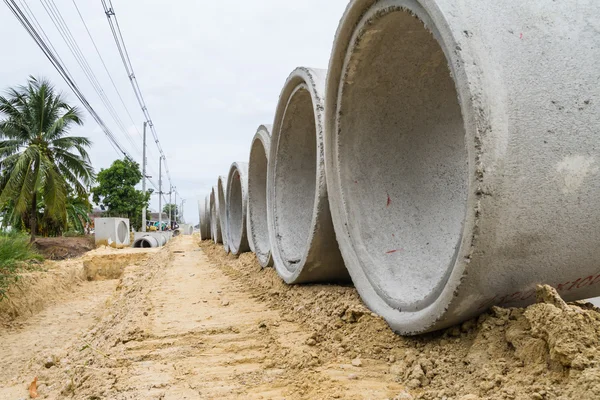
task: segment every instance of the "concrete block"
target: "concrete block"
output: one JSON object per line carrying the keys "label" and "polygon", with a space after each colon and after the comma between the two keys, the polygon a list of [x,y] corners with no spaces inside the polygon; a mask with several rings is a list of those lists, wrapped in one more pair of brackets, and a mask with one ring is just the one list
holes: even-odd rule
{"label": "concrete block", "polygon": [[96,246],[106,245],[107,246],[118,248],[126,247],[130,245],[130,238],[129,219],[123,218],[97,218],[94,220],[95,238]]}

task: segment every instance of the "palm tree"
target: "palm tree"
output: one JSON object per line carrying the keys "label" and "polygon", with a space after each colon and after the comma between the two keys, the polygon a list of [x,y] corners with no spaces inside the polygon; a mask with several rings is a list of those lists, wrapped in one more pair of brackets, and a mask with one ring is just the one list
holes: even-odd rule
{"label": "palm tree", "polygon": [[86,189],[94,181],[94,174],[86,148],[91,145],[91,141],[84,137],[67,136],[70,128],[73,124],[82,125],[81,115],[78,109],[66,103],[62,95],[55,92],[54,88],[47,80],[30,77],[27,85],[9,89],[6,97],[0,96],[0,116],[6,117],[0,121],[0,170],[2,174],[0,178],[0,204],[14,203],[14,213],[29,217],[31,241],[35,239],[38,214],[38,196],[43,196],[44,214],[63,224],[67,223],[66,203],[70,187],[79,196],[88,197]]}

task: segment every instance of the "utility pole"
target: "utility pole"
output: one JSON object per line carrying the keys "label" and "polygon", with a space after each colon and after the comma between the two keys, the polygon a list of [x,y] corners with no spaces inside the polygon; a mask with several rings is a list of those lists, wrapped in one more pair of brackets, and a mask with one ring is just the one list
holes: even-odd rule
{"label": "utility pole", "polygon": [[[177,219],[179,212],[179,211],[176,206],[175,212],[175,221],[176,225],[178,223]],[[177,203],[177,194],[176,187],[174,187],[175,193],[175,204],[174,202],[175,206]]]}
{"label": "utility pole", "polygon": [[162,231],[162,156],[160,156],[159,159],[159,231]]}
{"label": "utility pole", "polygon": [[[143,158],[142,163],[143,161],[142,175],[143,173],[142,182],[142,192],[146,195],[146,130],[147,122],[144,122],[143,127]],[[146,226],[147,222],[146,219],[147,209],[145,204],[142,210],[142,232],[146,232]]]}
{"label": "utility pole", "polygon": [[170,228],[173,229],[173,209],[172,196],[173,188],[171,185],[170,189],[169,196],[169,203],[170,207],[169,212]]}
{"label": "utility pole", "polygon": [[184,218],[184,214],[183,211],[185,200],[186,199],[182,199],[181,202],[181,219],[183,222]]}

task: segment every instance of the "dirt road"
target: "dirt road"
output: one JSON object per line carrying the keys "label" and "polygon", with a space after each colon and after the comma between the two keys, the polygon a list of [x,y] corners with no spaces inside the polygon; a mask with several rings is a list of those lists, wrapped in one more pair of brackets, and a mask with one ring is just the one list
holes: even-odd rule
{"label": "dirt road", "polygon": [[56,399],[388,399],[474,400],[483,399],[593,399],[600,390],[599,313],[588,306],[568,306],[550,292],[545,292],[546,301],[526,309],[495,309],[477,319],[443,332],[407,339],[395,335],[379,317],[372,314],[362,305],[353,287],[319,285],[290,287],[283,284],[272,269],[261,270],[251,253],[237,258],[226,256],[219,246],[199,243],[193,236],[178,237],[160,251],[149,255],[147,261],[128,264],[121,279],[86,282],[35,317],[16,322],[0,333],[0,399],[15,400],[29,397],[26,388],[36,375],[39,383],[39,398]]}

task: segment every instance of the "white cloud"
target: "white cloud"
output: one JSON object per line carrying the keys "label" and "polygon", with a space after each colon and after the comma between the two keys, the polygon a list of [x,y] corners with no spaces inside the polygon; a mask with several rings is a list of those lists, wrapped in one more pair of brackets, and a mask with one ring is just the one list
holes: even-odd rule
{"label": "white cloud", "polygon": [[[180,193],[186,198],[186,218],[194,222],[198,220],[196,204],[216,181],[217,176],[226,173],[232,161],[247,159],[250,141],[258,125],[271,122],[281,87],[292,69],[300,65],[326,68],[335,31],[348,0],[308,0],[301,2],[287,0],[223,1],[183,0],[167,3],[157,0],[132,0],[125,2],[113,2],[136,74],[168,160],[172,178]],[[38,2],[28,2],[86,96],[123,145],[141,162],[141,156],[136,153],[126,136],[141,149],[141,132],[143,119],[114,43],[100,2],[77,2],[110,72],[137,126],[137,131],[125,112],[70,0],[56,0],[57,4],[106,93],[127,128],[121,132],[100,101]],[[0,88],[24,83],[29,74],[47,76],[61,89],[68,92],[66,85],[14,17],[4,8],[0,15],[0,35],[12,38],[3,42],[3,53],[11,55],[10,62],[0,63]],[[74,130],[75,134],[88,136],[95,142],[90,156],[96,169],[105,168],[118,156],[92,118],[86,115],[86,126]],[[158,152],[149,138],[149,161],[157,182]],[[75,102],[75,95],[69,94],[70,101]]]}

